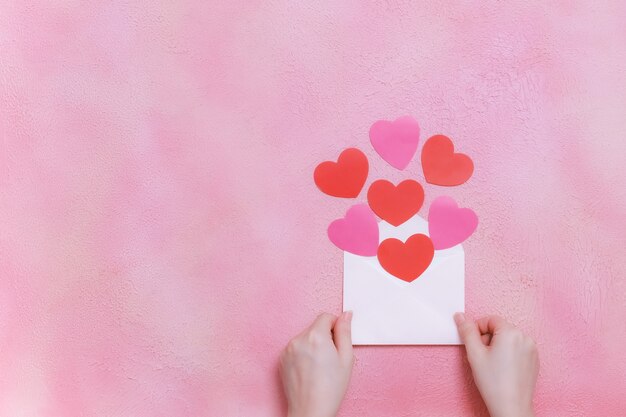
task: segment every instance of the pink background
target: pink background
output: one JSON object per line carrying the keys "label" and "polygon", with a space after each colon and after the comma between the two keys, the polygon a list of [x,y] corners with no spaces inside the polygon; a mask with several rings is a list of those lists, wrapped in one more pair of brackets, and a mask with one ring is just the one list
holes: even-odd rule
{"label": "pink background", "polygon": [[[370,157],[372,171],[368,183],[377,178],[423,180],[418,162],[399,173],[376,157],[366,138],[370,123],[411,114],[421,122],[424,137],[445,132],[476,161],[472,181],[448,192],[463,205],[475,209],[481,220],[477,233],[467,243],[467,310],[473,315],[498,312],[537,338],[542,364],[536,400],[540,416],[616,416],[626,409],[625,241],[626,185],[626,2],[520,2],[516,5],[445,2],[417,5],[395,2],[366,5],[360,1],[318,3],[227,1],[72,1],[1,1],[0,15],[0,416],[278,416],[285,410],[276,368],[278,353],[288,340],[321,311],[341,311],[342,254],[327,241],[325,227],[352,203],[318,193],[311,176],[317,162],[335,158],[343,147],[358,146]],[[357,348],[357,363],[341,416],[486,416],[459,347]],[[426,204],[446,190],[426,184]]]}

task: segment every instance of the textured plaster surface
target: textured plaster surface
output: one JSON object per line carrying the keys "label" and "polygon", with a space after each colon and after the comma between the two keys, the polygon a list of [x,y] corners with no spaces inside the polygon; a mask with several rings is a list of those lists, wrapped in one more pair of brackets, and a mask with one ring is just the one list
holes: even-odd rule
{"label": "textured plaster surface", "polygon": [[[318,193],[311,178],[314,166],[349,146],[359,146],[371,159],[371,178],[424,180],[416,161],[402,174],[378,159],[366,140],[372,121],[409,114],[420,120],[424,137],[443,132],[475,160],[476,171],[469,183],[448,192],[463,205],[473,208],[481,218],[477,232],[466,244],[466,307],[470,314],[500,313],[537,339],[542,363],[536,398],[538,416],[618,416],[625,411],[626,187],[626,4],[622,1],[586,2],[411,2],[91,1],[4,1],[0,1],[0,416],[279,416],[285,410],[276,368],[280,348],[321,310],[337,313],[341,310],[342,255],[325,237],[326,224],[343,214],[350,203]],[[359,347],[352,382],[340,416],[486,416],[460,347]],[[446,190],[426,185],[426,205]]]}

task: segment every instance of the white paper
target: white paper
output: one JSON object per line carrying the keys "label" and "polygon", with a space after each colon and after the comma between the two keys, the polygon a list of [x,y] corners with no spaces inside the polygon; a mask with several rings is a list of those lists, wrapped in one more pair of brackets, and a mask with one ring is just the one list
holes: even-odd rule
{"label": "white paper", "polygon": [[[428,345],[461,344],[452,314],[464,311],[464,252],[461,244],[448,249],[436,251],[432,262],[423,274],[411,283],[406,282],[387,273],[379,264],[377,257],[364,257],[344,252],[344,280],[343,305],[344,311],[350,310],[354,312],[352,324],[352,340],[355,345]],[[428,223],[417,215],[397,228],[383,221],[379,222],[380,241],[393,237],[404,241],[413,234],[420,233],[428,235]]]}

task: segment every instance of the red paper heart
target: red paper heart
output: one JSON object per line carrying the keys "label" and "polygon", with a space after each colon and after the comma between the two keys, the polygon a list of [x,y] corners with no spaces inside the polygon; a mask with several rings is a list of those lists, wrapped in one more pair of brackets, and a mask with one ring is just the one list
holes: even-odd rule
{"label": "red paper heart", "polygon": [[424,191],[421,185],[417,182],[413,180],[406,180],[400,183],[396,186],[389,181],[380,179],[374,182],[369,188],[367,196],[369,205],[374,212],[381,218],[394,226],[398,226],[409,219],[418,212],[422,205],[424,200]]}
{"label": "red paper heart", "polygon": [[411,282],[418,278],[428,267],[431,263],[434,256],[434,249],[433,244],[428,236],[421,234],[414,234],[407,239],[406,242],[393,238],[385,239],[379,246],[377,255],[380,264],[387,272],[394,276],[407,282]]}
{"label": "red paper heart", "polygon": [[368,160],[364,153],[355,148],[348,148],[343,151],[336,162],[326,161],[319,164],[314,171],[314,180],[319,189],[326,194],[337,197],[354,198],[358,196],[367,178],[368,172]]}
{"label": "red paper heart", "polygon": [[447,137],[443,135],[435,135],[428,139],[428,141],[424,144],[421,157],[424,174],[426,181],[431,184],[446,186],[452,186],[459,185],[467,181],[471,177],[474,168],[472,160],[466,155],[461,153],[454,153],[454,146],[451,140]]}

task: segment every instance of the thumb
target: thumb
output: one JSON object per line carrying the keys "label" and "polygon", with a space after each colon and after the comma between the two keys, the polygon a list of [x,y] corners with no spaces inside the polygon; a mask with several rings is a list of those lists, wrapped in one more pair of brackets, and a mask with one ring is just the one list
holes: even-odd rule
{"label": "thumb", "polygon": [[344,360],[347,362],[351,362],[353,357],[353,349],[351,335],[351,331],[352,311],[349,311],[342,313],[336,321],[333,330],[333,340],[340,356]]}
{"label": "thumb", "polygon": [[467,319],[463,313],[455,313],[454,318],[460,337],[466,348],[466,350],[470,364],[480,356],[485,348],[481,339],[481,334],[477,324],[472,319]]}

